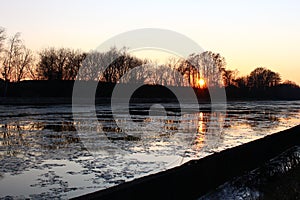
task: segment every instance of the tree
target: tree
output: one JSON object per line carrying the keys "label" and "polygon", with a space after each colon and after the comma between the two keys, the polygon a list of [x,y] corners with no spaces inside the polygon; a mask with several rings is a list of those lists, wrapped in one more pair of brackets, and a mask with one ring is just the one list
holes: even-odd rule
{"label": "tree", "polygon": [[92,51],[88,53],[87,53],[85,58],[83,61],[81,71],[78,78],[80,80],[93,80],[98,81],[100,80],[99,73],[102,70],[100,70],[103,65],[102,63],[103,61],[103,53],[101,53],[96,51]]}
{"label": "tree", "polygon": [[195,71],[199,72],[198,71],[195,67],[195,66],[191,64],[188,60],[181,60],[179,61],[179,65],[177,69],[177,70],[183,77],[185,81],[183,86],[189,86],[193,82],[191,77],[193,77],[193,72]]}
{"label": "tree", "polygon": [[[181,67],[185,65],[183,64],[185,61],[185,60],[181,58],[178,58],[170,57],[165,65],[172,70],[173,73],[168,77],[170,77],[169,84],[175,86],[183,86],[187,85],[186,80],[183,76],[184,74],[184,68]],[[180,73],[181,75],[181,76],[179,75]]]}
{"label": "tree", "polygon": [[[106,82],[110,82],[114,83],[118,82],[123,75],[128,72],[132,69],[142,65],[146,63],[142,60],[137,58],[131,55],[126,52],[126,47],[122,48],[124,49],[118,50],[115,48],[111,48],[111,50],[109,51],[107,56],[104,57],[109,58],[113,58],[115,59],[110,59],[110,62],[106,62],[104,63],[109,63],[108,67],[104,70],[103,77]],[[138,74],[133,74],[131,75],[135,77],[132,77],[129,79],[131,80],[135,79],[138,80]]]}
{"label": "tree", "polygon": [[32,78],[34,75],[32,66],[33,62],[33,56],[32,51],[23,46],[20,51],[19,57],[16,58],[14,69],[15,79],[16,82],[20,82],[23,79],[31,76]]}
{"label": "tree", "polygon": [[86,58],[86,53],[82,53],[78,50],[71,50],[70,52],[69,50],[67,57],[68,57],[68,61],[65,65],[63,69],[63,79],[66,80],[75,80],[76,77],[79,70],[79,69],[82,65],[83,60]]}
{"label": "tree", "polygon": [[37,70],[39,78],[40,79],[51,80],[56,79],[55,74],[57,69],[56,68],[56,62],[57,58],[56,51],[54,48],[43,49],[39,54],[39,58],[40,57]]}
{"label": "tree", "polygon": [[115,78],[116,69],[113,68],[112,63],[116,62],[116,58],[117,60],[121,55],[120,51],[115,48],[111,48],[109,51],[105,52],[92,51],[86,54],[86,56],[84,60],[83,60],[81,72],[79,75],[81,75],[77,78],[80,80],[84,80],[103,81],[112,82]]}
{"label": "tree", "polygon": [[225,67],[222,73],[223,82],[225,87],[227,87],[233,85],[234,85],[234,80],[235,80],[238,73],[238,71],[236,70],[226,70]]}
{"label": "tree", "polygon": [[232,79],[233,85],[234,85],[239,88],[244,88],[248,87],[248,77],[246,76],[242,76],[244,77],[239,77],[233,80]]}
{"label": "tree", "polygon": [[6,35],[5,30],[4,28],[0,27],[0,54],[4,49],[4,43],[6,39]]}
{"label": "tree", "polygon": [[202,65],[204,66],[205,78],[208,80],[207,83],[208,86],[218,87],[223,86],[222,75],[226,67],[226,62],[224,57],[223,57],[218,53],[214,53],[210,51],[209,51],[202,53],[201,58],[202,56]]}
{"label": "tree", "polygon": [[[2,67],[3,69],[2,63],[3,65],[2,60],[3,62],[3,57],[2,53],[4,52],[4,44],[6,39],[6,35],[5,30],[4,28],[0,27],[0,63],[1,61],[0,68],[1,75],[3,70]],[[1,78],[0,80],[2,80]]]}
{"label": "tree", "polygon": [[250,73],[248,80],[249,87],[252,88],[265,88],[275,86],[279,84],[281,80],[280,75],[268,69],[262,67],[258,67]]}
{"label": "tree", "polygon": [[39,79],[50,80],[74,80],[82,63],[82,62],[86,56],[86,54],[82,53],[78,50],[77,51],[65,48],[56,49],[54,48],[43,49],[39,54],[40,58],[38,65],[37,71],[39,78]]}
{"label": "tree", "polygon": [[4,50],[3,61],[2,76],[6,82],[15,81],[13,82],[18,82],[25,78],[29,76],[33,75],[32,62],[33,64],[33,56],[32,51],[26,48],[22,40],[21,39],[21,33],[17,33],[9,39],[8,43],[8,47]]}
{"label": "tree", "polygon": [[[3,50],[3,56],[2,63],[1,74],[5,82],[4,95],[5,97],[6,95],[8,86],[8,82],[13,81],[18,82],[22,79],[28,74],[32,74],[31,63],[32,65],[33,57],[32,52],[28,49],[27,49],[23,43],[23,42],[20,37],[21,35],[20,33],[16,33],[15,35],[10,38],[8,42],[8,46]],[[2,28],[0,31],[0,43],[1,51],[3,48],[3,42],[2,42],[5,38],[3,35],[4,33]]]}
{"label": "tree", "polygon": [[22,42],[20,38],[20,33],[16,33],[14,36],[9,39],[8,49],[5,50],[5,52],[3,64],[3,68],[2,75],[4,79],[6,82],[10,82],[11,79],[13,79],[12,73],[13,71],[13,67],[17,65],[18,59],[20,56],[23,46]]}
{"label": "tree", "polygon": [[281,85],[287,86],[291,88],[299,88],[299,84],[298,86],[295,82],[289,80],[285,80],[287,81],[284,81]]}
{"label": "tree", "polygon": [[206,85],[209,87],[220,87],[223,85],[222,80],[222,74],[226,67],[226,65],[225,58],[223,57],[218,53],[214,53],[210,51],[207,51],[200,54],[192,54],[188,57],[187,62],[189,63],[187,68],[189,75],[189,80],[191,85],[195,87],[198,83],[199,78],[205,79]]}

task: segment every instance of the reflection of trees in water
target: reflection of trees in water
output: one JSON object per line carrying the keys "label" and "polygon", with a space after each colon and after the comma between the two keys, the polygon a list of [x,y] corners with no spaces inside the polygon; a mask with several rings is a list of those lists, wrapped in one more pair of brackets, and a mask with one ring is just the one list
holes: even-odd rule
{"label": "reflection of trees in water", "polygon": [[237,129],[240,127],[250,127],[253,131],[257,131],[257,132],[267,128],[270,129],[274,129],[280,125],[280,123],[279,123],[283,118],[287,120],[294,118],[297,114],[297,112],[290,112],[285,109],[272,107],[268,108],[267,106],[264,108],[251,108],[251,107],[246,109],[244,108],[240,109],[234,108],[233,110],[227,109],[226,123],[228,127],[235,127],[233,128]]}
{"label": "reflection of trees in water", "polygon": [[[292,118],[297,112],[287,112],[283,109],[265,108],[267,109],[247,108],[229,108],[225,116],[219,116],[215,113],[211,113],[206,111],[195,113],[198,118],[198,129],[193,144],[193,149],[200,149],[209,143],[214,146],[222,142],[222,129],[236,127],[238,130],[239,126],[249,126],[255,131],[261,130],[260,123],[269,128],[275,128],[279,125],[280,117],[278,116],[284,115],[286,119]],[[38,145],[45,149],[54,149],[65,148],[70,144],[80,142],[78,137],[75,133],[76,130],[72,121],[62,121],[40,122],[36,121],[28,122],[23,122],[16,121],[8,123],[2,125],[1,145],[10,148],[5,148],[7,151],[6,155],[16,155],[22,152],[19,147]],[[162,125],[152,137],[152,139],[160,139],[171,140],[178,131],[181,123],[186,123],[173,116],[179,116],[181,111],[175,108],[168,109],[169,117],[159,119],[159,115],[155,118],[151,117],[145,108],[140,108],[138,111],[136,108],[131,118],[134,123],[145,124],[149,124],[154,121],[159,121]],[[101,124],[101,128],[107,138],[111,141],[126,141],[133,142],[138,142],[142,140],[141,134],[127,133],[116,124],[115,120],[110,112],[98,112],[98,120]],[[33,145],[32,140],[25,139],[29,137],[34,138],[35,141]],[[189,132],[190,127],[186,126],[186,131]],[[123,118],[125,124],[127,119]],[[210,121],[212,117],[215,121]]]}
{"label": "reflection of trees in water", "polygon": [[79,143],[79,138],[78,138],[76,133],[76,129],[73,123],[74,122],[66,121],[59,121],[61,122],[56,122],[53,124],[44,124],[43,129],[44,130],[53,130],[50,132],[46,132],[44,135],[44,141],[46,138],[46,144],[45,142],[42,147],[52,149],[64,148],[73,143]]}
{"label": "reflection of trees in water", "polygon": [[[184,131],[185,137],[183,134],[179,135],[177,133],[182,131],[180,130],[182,125],[180,113],[180,109],[176,108],[166,108],[165,106],[166,113],[157,110],[152,113],[149,113],[152,105],[146,105],[144,104],[140,106],[134,106],[134,109],[130,110],[130,116],[124,117],[121,112],[120,116],[114,117],[111,112],[99,110],[97,113],[99,123],[104,136],[108,141],[122,149],[129,152],[133,149],[143,149],[143,151],[153,151],[150,149],[157,149],[156,146],[158,146],[166,151],[172,147],[173,149],[177,145],[181,148],[186,146],[192,142],[188,137],[190,137],[190,133],[195,133],[187,125]],[[183,140],[186,138],[187,141]]]}
{"label": "reflection of trees in water", "polygon": [[[36,147],[44,149],[57,149],[66,147],[72,143],[78,143],[79,139],[74,132],[76,130],[72,122],[64,121],[60,122],[56,122],[52,124],[44,122],[30,121],[32,122],[24,121],[11,121],[13,122],[8,122],[1,125],[0,143],[3,150],[1,154],[9,156],[16,156],[20,154],[25,154],[24,150],[32,147]],[[46,131],[50,129],[52,131]]]}
{"label": "reflection of trees in water", "polygon": [[[165,118],[161,116],[150,116],[146,108],[135,109],[135,113],[132,113],[131,121],[145,128],[145,133],[147,129],[146,125],[155,122],[159,122],[160,127],[155,129],[148,135],[138,132],[129,132],[127,133],[118,126],[110,112],[98,112],[98,120],[100,123],[99,129],[104,132],[107,139],[112,142],[119,142],[117,141],[129,142],[133,146],[140,145],[145,138],[148,142],[163,141],[174,141],[174,138],[178,139],[181,144],[186,143],[193,136],[195,136],[192,145],[192,149],[201,150],[204,146],[211,145],[216,146],[222,142],[223,138],[222,133],[223,129],[238,129],[246,126],[257,132],[268,129],[275,129],[283,118],[287,120],[294,118],[298,113],[297,108],[286,108],[282,105],[276,109],[276,106],[265,106],[255,107],[233,104],[233,106],[229,106],[227,111],[226,116],[219,116],[214,113],[213,114],[208,111],[198,112],[194,114],[198,120],[198,129],[195,134],[188,125],[190,122],[180,120],[180,111],[176,106],[172,109],[168,109],[169,116]],[[68,148],[70,144],[79,143],[80,141],[73,123],[71,120],[59,121],[54,120],[48,121],[42,121],[16,120],[0,124],[0,143],[1,147],[0,156],[10,156],[25,155],[27,149],[32,148],[50,150],[64,148]],[[185,126],[185,132],[191,136],[185,138],[187,139],[177,137],[181,125]],[[121,119],[124,123],[128,122],[126,118]],[[89,125],[89,120],[86,120],[87,128]]]}
{"label": "reflection of trees in water", "polygon": [[[112,141],[118,140],[131,141],[141,141],[141,131],[145,125],[149,124],[153,122],[159,122],[163,124],[157,132],[156,137],[169,137],[173,135],[178,129],[179,123],[179,119],[173,119],[169,117],[164,118],[164,116],[159,116],[159,115],[154,118],[151,116],[149,116],[149,110],[151,106],[150,104],[148,107],[143,107],[137,108],[136,107],[134,111],[130,111],[130,119],[115,119],[111,112],[106,112],[97,111],[98,121],[101,125],[103,131],[107,138]],[[122,127],[119,127],[116,121],[119,123],[128,125],[128,123],[136,125],[142,125],[139,127],[135,127],[140,129],[138,134],[134,135],[134,133],[127,133],[128,131],[122,129]],[[176,111],[172,110],[173,114],[167,114],[176,116]],[[171,111],[168,108],[167,111]]]}
{"label": "reflection of trees in water", "polygon": [[45,124],[43,127],[43,129],[48,129],[52,130],[56,132],[72,131],[76,131],[76,130],[72,122],[67,121],[64,121],[60,122],[55,122],[55,124]]}
{"label": "reflection of trees in water", "polygon": [[[145,143],[149,142],[154,144],[158,141],[165,141],[171,143],[173,143],[186,149],[199,151],[205,146],[205,148],[216,148],[223,140],[222,129],[227,126],[225,124],[226,116],[216,113],[211,113],[207,110],[202,112],[193,112],[189,114],[181,115],[179,108],[167,109],[168,116],[149,116],[148,109],[152,106],[150,105],[146,107],[135,108],[131,113],[131,122],[127,118],[115,119],[111,113],[98,111],[98,120],[100,123],[103,131],[107,138],[112,141],[135,141],[132,146],[140,146],[140,141]],[[122,123],[132,123],[139,124],[144,128],[140,128],[140,132],[145,131],[144,135],[128,132],[119,127],[115,120],[123,120]],[[156,129],[152,127],[146,128],[147,124],[158,123],[163,126]],[[145,146],[151,146],[151,144],[146,144]],[[149,135],[146,134],[148,130]],[[154,132],[151,128],[155,129]]]}
{"label": "reflection of trees in water", "polygon": [[197,136],[194,142],[193,149],[197,151],[201,150],[202,151],[213,149],[216,149],[220,146],[224,139],[224,129],[228,129],[233,132],[239,129],[250,129],[254,132],[259,134],[263,131],[275,129],[281,125],[281,120],[290,120],[294,118],[298,115],[298,110],[289,111],[281,106],[280,108],[264,106],[258,107],[237,107],[235,104],[234,107],[229,107],[225,115],[218,115],[217,113],[205,112],[199,112],[199,118]]}
{"label": "reflection of trees in water", "polygon": [[259,133],[263,130],[270,130],[275,129],[280,126],[280,122],[283,118],[287,120],[293,119],[298,112],[287,112],[287,110],[281,108],[277,109],[273,107],[268,108],[268,107],[260,109],[255,107],[243,108],[245,107],[238,108],[234,106],[227,109],[226,115],[218,115],[217,113],[205,112],[198,112],[199,117],[197,135],[194,141],[193,149],[198,151],[201,150],[206,150],[202,148],[217,148],[223,141],[224,136],[222,133],[224,129],[232,129],[233,132],[235,128],[236,129],[242,129],[247,126],[255,132]]}
{"label": "reflection of trees in water", "polygon": [[[102,125],[102,129],[109,140],[131,140],[127,138],[135,138],[134,140],[138,141],[142,138],[140,137],[135,137],[127,134],[122,128],[119,127],[112,117],[111,120],[106,119],[104,120],[99,120],[100,124]],[[171,136],[173,135],[172,131],[174,131],[178,130],[178,126],[179,120],[171,119],[164,119],[160,120],[157,121],[161,121],[164,124],[161,130],[158,131],[158,136],[162,137],[166,137]],[[158,120],[156,119],[146,117],[140,118],[141,117],[137,118],[133,118],[133,123],[147,124]],[[128,120],[124,118],[123,123],[129,122],[128,121]]]}
{"label": "reflection of trees in water", "polygon": [[19,121],[15,121],[17,122],[6,123],[1,125],[2,133],[0,137],[1,137],[1,147],[8,147],[1,153],[2,155],[15,156],[21,153],[22,153],[22,147],[27,147],[31,145],[29,141],[27,140],[26,139],[26,133],[22,129],[26,129],[30,130],[31,126],[34,126],[32,124],[26,125],[28,126],[20,125]]}

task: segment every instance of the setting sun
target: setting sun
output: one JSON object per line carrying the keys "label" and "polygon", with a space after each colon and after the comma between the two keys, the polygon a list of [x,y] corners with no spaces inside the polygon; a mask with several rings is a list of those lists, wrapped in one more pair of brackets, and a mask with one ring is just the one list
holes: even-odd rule
{"label": "setting sun", "polygon": [[198,83],[201,89],[202,88],[205,86],[205,80],[201,78],[198,80]]}

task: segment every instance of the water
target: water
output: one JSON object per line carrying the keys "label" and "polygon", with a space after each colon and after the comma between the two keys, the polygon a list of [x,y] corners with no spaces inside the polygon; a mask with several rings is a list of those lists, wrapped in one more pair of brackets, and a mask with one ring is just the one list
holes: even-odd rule
{"label": "water", "polygon": [[[73,122],[71,105],[35,106],[0,106],[0,197],[30,198],[35,199],[46,198],[60,198],[65,199],[113,186],[143,176],[177,166],[189,160],[203,157],[216,152],[242,144],[291,127],[300,124],[300,101],[289,101],[267,102],[236,102],[228,103],[226,112],[219,111],[211,113],[209,104],[200,104],[200,111],[195,111],[196,105],[182,105],[191,112],[181,113],[177,104],[168,104],[154,107],[149,104],[132,104],[129,116],[123,109],[122,104],[114,117],[106,104],[96,106],[98,123],[94,124],[95,119],[88,108],[82,107],[83,112],[78,113],[79,119]],[[150,116],[148,111],[150,107]]]}

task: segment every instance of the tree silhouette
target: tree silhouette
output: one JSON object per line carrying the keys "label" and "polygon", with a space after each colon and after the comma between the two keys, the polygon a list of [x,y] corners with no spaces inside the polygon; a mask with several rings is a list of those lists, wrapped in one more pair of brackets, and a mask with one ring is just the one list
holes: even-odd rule
{"label": "tree silhouette", "polygon": [[[139,59],[136,57],[132,56],[126,52],[126,50],[124,47],[123,49],[118,51],[114,48],[110,51],[117,51],[117,52],[119,56],[114,60],[109,65],[105,70],[103,74],[104,79],[105,81],[114,83],[118,82],[123,75],[128,72],[132,69],[138,66],[140,66],[144,64],[143,60]],[[133,79],[139,80],[139,74],[132,74],[133,77],[130,79],[134,78]]]}
{"label": "tree silhouette", "polygon": [[27,77],[34,76],[33,67],[33,55],[31,50],[26,48],[27,47],[23,46],[20,53],[18,58],[17,59],[14,67],[15,71],[14,72],[16,77],[15,81],[18,82],[20,82],[23,78]]}
{"label": "tree silhouette", "polygon": [[282,84],[283,86],[287,86],[291,88],[299,88],[299,87],[295,82],[288,80],[284,81]]}
{"label": "tree silhouette", "polygon": [[184,75],[186,69],[183,67],[181,66],[185,66],[185,60],[181,58],[178,58],[170,57],[167,61],[165,65],[166,66],[171,69],[173,73],[170,76],[170,85],[177,86],[186,86],[188,85],[187,80],[182,76],[177,75],[179,74]]}
{"label": "tree silhouette", "polygon": [[281,80],[280,75],[268,69],[262,67],[258,67],[260,68],[257,68],[250,73],[248,80],[248,84],[250,88],[265,88],[275,86],[279,84]]}
{"label": "tree silhouette", "polygon": [[[82,64],[82,69],[80,75],[79,80],[87,80],[102,81],[114,83],[118,82],[123,75],[133,68],[141,65],[145,63],[144,61],[128,54],[125,47],[119,50],[114,47],[112,47],[109,51],[105,52],[92,51],[87,54]],[[140,74],[131,74],[131,76],[126,78],[128,82],[130,78],[131,79],[139,79]]]}
{"label": "tree silhouette", "polygon": [[2,75],[3,79],[7,82],[13,81],[14,82],[19,82],[26,77],[30,77],[33,73],[33,55],[32,51],[26,48],[22,40],[21,39],[21,34],[17,32],[14,36],[9,39],[7,48],[4,48],[3,60]]}
{"label": "tree silhouette", "polygon": [[69,49],[63,48],[58,49],[52,48],[42,50],[39,54],[40,58],[38,65],[37,72],[40,80],[74,80],[76,76],[84,58],[85,58],[86,54],[82,53],[78,50],[77,51]]}
{"label": "tree silhouette", "polygon": [[12,72],[13,72],[13,68],[16,64],[17,60],[21,53],[20,54],[22,47],[22,42],[20,38],[20,33],[16,33],[13,37],[10,38],[9,43],[8,49],[5,49],[5,52],[3,64],[3,68],[2,75],[5,81],[8,82],[12,79],[13,79]]}
{"label": "tree silhouette", "polygon": [[179,70],[182,71],[186,73],[188,77],[189,81],[190,84],[194,87],[196,87],[200,78],[204,79],[208,87],[220,87],[223,85],[222,74],[226,67],[226,65],[225,58],[220,55],[221,54],[210,52],[212,51],[207,51],[200,54],[191,54],[187,59],[187,63],[184,64],[183,69]]}
{"label": "tree silhouette", "polygon": [[239,77],[233,80],[233,85],[234,85],[239,88],[244,88],[248,87],[248,77],[246,76],[241,76],[243,77]]}
{"label": "tree silhouette", "polygon": [[[3,78],[3,75],[4,68],[3,64],[4,64],[3,59],[4,55],[3,54],[5,50],[4,48],[6,37],[6,32],[4,28],[2,27],[0,27],[0,63],[1,61],[0,66],[0,71]],[[2,80],[1,78],[0,80]]]}
{"label": "tree silhouette", "polygon": [[0,54],[3,52],[4,48],[4,43],[6,39],[6,35],[5,30],[3,27],[0,27]]}
{"label": "tree silhouette", "polygon": [[237,74],[238,74],[238,71],[236,70],[226,70],[224,67],[222,75],[223,82],[225,87],[231,86],[235,84],[234,82],[235,82]]}
{"label": "tree silhouette", "polygon": [[92,52],[87,53],[85,58],[83,61],[82,65],[81,72],[78,77],[78,80],[86,80],[84,81],[90,80],[97,81],[101,80],[101,78],[99,72],[103,70],[100,69],[104,69],[105,63],[105,53],[103,53],[95,51],[90,51]]}

